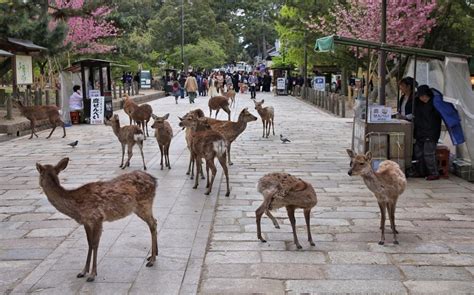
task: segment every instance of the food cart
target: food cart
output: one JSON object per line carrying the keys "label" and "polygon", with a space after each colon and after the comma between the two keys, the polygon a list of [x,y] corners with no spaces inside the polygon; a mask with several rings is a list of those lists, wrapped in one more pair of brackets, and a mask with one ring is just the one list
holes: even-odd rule
{"label": "food cart", "polygon": [[[411,166],[413,143],[413,124],[408,121],[391,118],[390,109],[384,106],[374,105],[369,105],[368,92],[366,83],[365,97],[360,97],[353,121],[352,148],[357,153],[373,152],[374,167],[382,160],[389,159],[397,162],[403,170]],[[430,75],[442,76],[437,83],[424,83],[441,90],[445,94],[445,98],[454,91],[452,86],[458,82],[453,80],[443,69],[429,69],[429,60],[445,61],[447,67],[448,59],[459,59],[465,62],[470,56],[459,54],[383,43],[336,36],[327,36],[316,41],[315,50],[322,52],[332,51],[335,44],[355,47],[358,53],[360,48],[367,50],[368,66],[366,81],[370,81],[371,60],[370,55],[375,51],[384,51],[397,55],[400,63],[402,56],[411,58],[411,65],[405,74],[413,77],[415,81],[419,80],[426,82]],[[474,112],[474,108],[469,111],[460,104],[456,105],[461,105],[461,115],[465,112],[468,116]],[[462,68],[455,73],[463,73]],[[422,70],[416,66],[424,65]],[[415,106],[413,101],[413,115]],[[457,104],[452,98],[452,103]],[[474,148],[474,142],[470,148]],[[401,99],[398,94],[397,100]]]}
{"label": "food cart", "polygon": [[273,82],[276,87],[276,95],[288,95],[288,78],[290,74],[291,68],[289,67],[272,67],[271,69],[273,72],[274,82]]}

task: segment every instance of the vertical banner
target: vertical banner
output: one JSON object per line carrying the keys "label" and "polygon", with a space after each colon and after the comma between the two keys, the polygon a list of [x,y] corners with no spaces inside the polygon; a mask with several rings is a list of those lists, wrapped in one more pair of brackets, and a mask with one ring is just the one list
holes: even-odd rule
{"label": "vertical banner", "polygon": [[100,96],[96,97],[92,97],[91,100],[91,109],[90,113],[91,115],[90,120],[90,124],[104,124],[104,101],[105,101],[103,96]]}
{"label": "vertical banner", "polygon": [[15,57],[16,65],[15,63],[16,69],[16,80],[18,85],[24,85],[33,84],[33,78],[32,57],[30,56],[20,55],[16,55]]}

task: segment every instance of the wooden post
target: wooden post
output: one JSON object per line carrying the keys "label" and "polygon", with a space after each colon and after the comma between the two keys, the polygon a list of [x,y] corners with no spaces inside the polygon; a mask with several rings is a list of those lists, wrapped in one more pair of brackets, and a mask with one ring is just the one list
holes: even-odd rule
{"label": "wooden post", "polygon": [[131,87],[129,86],[131,85],[127,83],[127,90],[129,97],[131,94],[131,89],[130,90]]}
{"label": "wooden post", "polygon": [[12,101],[12,96],[14,95],[6,95],[6,101],[5,103],[7,111],[6,118],[7,120],[11,120],[12,118],[12,106],[13,108]]}
{"label": "wooden post", "polygon": [[5,89],[0,89],[0,100],[2,103],[2,105],[6,106],[6,93]]}
{"label": "wooden post", "polygon": [[122,92],[122,85],[119,85],[119,98],[122,98],[123,97]]}
{"label": "wooden post", "polygon": [[61,106],[61,100],[60,93],[58,89],[56,89],[55,92],[55,102],[57,107],[60,108]]}
{"label": "wooden post", "polygon": [[345,96],[341,96],[341,100],[342,104],[341,109],[341,117],[345,118],[345,102],[346,98]]}
{"label": "wooden post", "polygon": [[116,87],[115,84],[112,86],[113,98],[114,100],[117,99]]}
{"label": "wooden post", "polygon": [[45,104],[48,105],[50,104],[50,92],[49,90],[45,90]]}
{"label": "wooden post", "polygon": [[41,89],[37,89],[39,90],[35,91],[36,95],[35,96],[35,105],[37,105],[37,106],[42,104],[42,91]]}
{"label": "wooden post", "polygon": [[337,116],[340,116],[340,102],[339,104],[340,97],[337,95],[335,95],[336,111]]}

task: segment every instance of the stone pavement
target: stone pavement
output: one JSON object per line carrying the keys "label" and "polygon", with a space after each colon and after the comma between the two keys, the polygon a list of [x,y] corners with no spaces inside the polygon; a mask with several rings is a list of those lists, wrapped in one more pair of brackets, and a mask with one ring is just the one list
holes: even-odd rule
{"label": "stone pavement", "polygon": [[[49,204],[39,188],[35,162],[54,163],[66,156],[72,158],[69,167],[59,175],[63,185],[69,188],[94,180],[109,179],[124,172],[118,168],[120,160],[120,146],[110,127],[82,125],[67,128],[68,137],[62,140],[57,130],[50,140],[45,139],[48,131],[41,132],[39,139],[29,140],[24,137],[0,144],[0,292],[18,294],[30,292],[46,294],[162,294],[225,293],[410,293],[435,292],[448,294],[473,292],[474,257],[473,212],[474,185],[453,176],[449,179],[432,182],[410,178],[406,193],[400,198],[397,213],[400,246],[392,246],[390,233],[385,246],[379,246],[378,209],[375,199],[365,187],[360,178],[347,176],[348,159],[344,149],[350,145],[351,120],[335,118],[305,103],[290,97],[257,94],[258,98],[275,107],[277,136],[261,139],[262,127],[260,121],[248,125],[247,129],[233,145],[233,165],[230,169],[231,197],[225,198],[223,188],[216,197],[222,180],[220,173],[210,197],[204,196],[204,184],[197,190],[192,190],[192,182],[184,175],[189,159],[183,134],[177,126],[177,116],[199,106],[207,113],[207,99],[197,98],[195,106],[182,99],[177,106],[171,96],[150,103],[158,116],[170,112],[170,118],[175,134],[170,151],[172,170],[159,171],[159,150],[153,137],[145,142],[145,158],[149,172],[159,179],[154,211],[159,227],[158,237],[159,255],[155,267],[145,268],[145,259],[150,247],[148,226],[135,216],[111,223],[106,223],[99,248],[98,276],[94,284],[75,278],[85,262],[87,246],[84,230]],[[267,217],[262,218],[262,227],[267,243],[257,241],[254,212],[263,199],[256,190],[256,180],[270,171],[286,171],[310,181],[317,190],[319,202],[312,214],[312,232],[317,246],[311,247],[306,241],[303,213],[297,212],[298,235],[304,249],[296,250],[292,241],[291,228],[284,209],[276,213],[282,229],[274,229]],[[248,95],[238,94],[236,111],[246,106],[256,115]],[[128,171],[142,168],[137,149]],[[281,132],[293,142],[284,145],[277,139]],[[65,144],[77,139],[80,145],[74,149]],[[128,122],[127,118],[119,111],[123,123]]]}

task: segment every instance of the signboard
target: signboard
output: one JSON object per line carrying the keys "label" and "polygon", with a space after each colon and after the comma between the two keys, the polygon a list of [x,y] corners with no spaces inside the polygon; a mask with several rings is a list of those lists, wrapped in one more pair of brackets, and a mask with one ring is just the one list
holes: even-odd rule
{"label": "signboard", "polygon": [[418,83],[418,85],[429,85],[429,63],[425,61],[420,61],[418,60],[417,62],[416,79]]}
{"label": "signboard", "polygon": [[323,76],[316,76],[313,81],[313,88],[316,90],[321,91],[325,91],[326,84],[325,77]]}
{"label": "signboard", "polygon": [[17,55],[15,56],[16,66],[16,81],[18,85],[23,85],[32,84],[33,82],[32,57],[30,56],[21,55]]}
{"label": "signboard", "polygon": [[393,119],[391,117],[392,115],[392,109],[389,107],[382,106],[378,105],[373,105],[375,106],[369,106],[369,114],[370,112],[369,122],[389,122]]}
{"label": "signboard", "polygon": [[99,96],[97,97],[91,97],[91,108],[90,112],[91,116],[90,119],[90,124],[104,124],[104,100],[105,100],[103,96]]}
{"label": "signboard", "polygon": [[100,90],[89,90],[89,97],[87,98],[92,99],[94,97],[100,97],[101,95]]}
{"label": "signboard", "polygon": [[286,90],[286,78],[282,77],[281,78],[277,78],[277,90]]}

